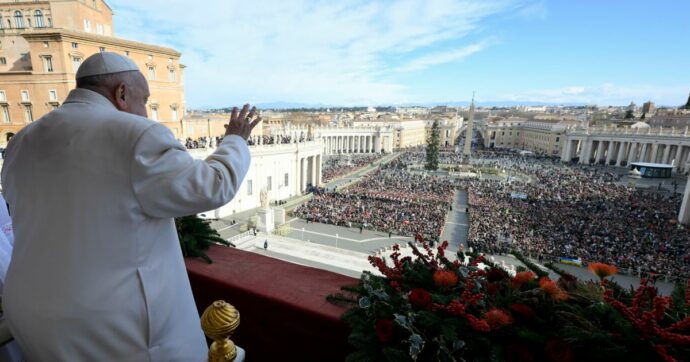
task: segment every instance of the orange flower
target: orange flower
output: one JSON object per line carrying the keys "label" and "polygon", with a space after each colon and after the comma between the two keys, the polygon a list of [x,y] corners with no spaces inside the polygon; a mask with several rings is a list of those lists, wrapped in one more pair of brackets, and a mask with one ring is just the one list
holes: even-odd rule
{"label": "orange flower", "polygon": [[553,300],[560,301],[567,299],[568,297],[567,293],[562,290],[556,283],[547,277],[542,277],[539,281],[539,285],[541,289],[553,299]]}
{"label": "orange flower", "polygon": [[525,271],[523,272],[519,272],[513,277],[512,281],[511,281],[514,288],[519,288],[523,284],[532,280],[537,276],[531,271]]}
{"label": "orange flower", "polygon": [[492,329],[498,329],[513,322],[513,320],[509,313],[501,309],[494,308],[484,313],[483,317]]}
{"label": "orange flower", "polygon": [[456,273],[452,271],[446,270],[438,270],[433,274],[433,279],[436,285],[441,288],[451,288],[457,285],[458,281],[458,277]]}
{"label": "orange flower", "polygon": [[616,274],[618,270],[615,266],[610,265],[602,263],[590,263],[587,268],[602,280],[607,277]]}

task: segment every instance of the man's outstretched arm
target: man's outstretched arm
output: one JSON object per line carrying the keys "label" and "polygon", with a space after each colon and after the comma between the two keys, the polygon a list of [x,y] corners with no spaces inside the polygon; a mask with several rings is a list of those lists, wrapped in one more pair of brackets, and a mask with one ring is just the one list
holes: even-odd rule
{"label": "man's outstretched arm", "polygon": [[134,192],[145,214],[154,217],[164,218],[188,215],[215,209],[230,202],[236,194],[249,168],[250,156],[246,141],[252,130],[262,120],[255,117],[256,110],[245,105],[241,112],[234,107],[225,137],[215,152],[204,160],[194,160],[182,145],[176,141],[170,130],[161,125],[154,125],[144,132],[134,148],[131,166],[131,181]]}

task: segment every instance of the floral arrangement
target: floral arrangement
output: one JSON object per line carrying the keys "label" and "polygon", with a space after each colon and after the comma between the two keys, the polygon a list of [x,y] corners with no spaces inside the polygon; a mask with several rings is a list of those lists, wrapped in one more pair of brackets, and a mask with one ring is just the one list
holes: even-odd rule
{"label": "floral arrangement", "polygon": [[615,267],[598,263],[589,264],[589,269],[600,278],[600,282],[582,281],[562,271],[556,281],[547,276],[538,277],[535,271],[519,268],[514,276],[480,256],[458,253],[458,261],[449,261],[445,254],[448,243],[444,242],[435,250],[423,242],[423,250],[410,243],[415,257],[400,257],[399,246],[395,245],[389,262],[379,257],[370,257],[370,261],[384,276],[365,272],[357,286],[343,287],[345,292],[328,297],[331,302],[351,305],[342,318],[352,327],[349,341],[354,348],[347,361],[577,361],[667,361],[690,360],[690,285],[677,285],[671,296],[660,296],[650,280],[644,280],[638,289],[625,289],[605,278],[617,273]]}

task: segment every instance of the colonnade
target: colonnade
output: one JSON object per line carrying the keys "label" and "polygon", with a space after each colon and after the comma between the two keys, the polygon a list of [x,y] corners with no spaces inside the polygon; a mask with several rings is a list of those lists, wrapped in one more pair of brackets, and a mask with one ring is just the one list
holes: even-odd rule
{"label": "colonnade", "polygon": [[360,153],[380,153],[383,147],[382,137],[377,135],[335,135],[333,136],[322,136],[325,149],[325,154],[351,153],[355,154]]}
{"label": "colonnade", "polygon": [[321,185],[322,169],[322,156],[319,154],[300,158],[298,164],[299,190],[304,193],[310,184],[312,186],[317,186]]}
{"label": "colonnade", "polygon": [[690,157],[690,139],[679,139],[675,141],[658,139],[616,139],[584,138],[576,137],[567,139],[562,152],[562,161],[569,162],[577,157],[580,164],[602,164],[620,166],[628,165],[633,162],[642,162],[668,164],[673,163],[673,171],[678,172],[688,172]]}

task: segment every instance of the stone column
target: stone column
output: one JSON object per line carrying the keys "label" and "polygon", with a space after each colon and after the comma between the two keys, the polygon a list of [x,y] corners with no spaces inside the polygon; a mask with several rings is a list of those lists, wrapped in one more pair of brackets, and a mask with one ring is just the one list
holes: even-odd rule
{"label": "stone column", "polygon": [[314,186],[317,186],[317,173],[316,156],[310,156],[309,159],[311,167],[311,174],[309,178],[310,183]]}
{"label": "stone column", "polygon": [[321,186],[322,182],[322,156],[317,154],[316,159],[316,186]]}
{"label": "stone column", "polygon": [[690,225],[690,180],[688,178],[686,188],[684,193],[683,200],[680,210],[679,215],[679,222],[685,225]]}
{"label": "stone column", "polygon": [[682,150],[683,146],[682,145],[678,145],[676,149],[675,156],[673,160],[674,164],[673,165],[673,171],[677,173],[680,168],[680,158],[682,154]]}
{"label": "stone column", "polygon": [[591,140],[585,140],[583,144],[580,154],[580,159],[579,163],[588,165],[589,164],[591,159],[590,154],[590,150],[592,149],[593,145]]}
{"label": "stone column", "polygon": [[561,159],[562,162],[569,162],[568,156],[570,155],[570,149],[572,145],[572,141],[570,140],[566,140],[565,145],[562,150]]}
{"label": "stone column", "polygon": [[668,164],[669,162],[670,151],[671,145],[667,144],[665,146],[664,144],[664,149],[663,156],[661,162],[665,164]]}
{"label": "stone column", "polygon": [[612,160],[613,159],[614,147],[614,143],[613,141],[609,141],[606,157],[605,164],[608,166]]}
{"label": "stone column", "polygon": [[600,140],[601,141],[598,141],[597,149],[595,159],[595,164],[599,164],[603,159],[604,146],[604,142]]}
{"label": "stone column", "polygon": [[647,162],[647,158],[646,156],[648,145],[647,143],[644,143],[642,147],[641,154],[640,152],[639,162]]}
{"label": "stone column", "polygon": [[631,146],[630,155],[629,153],[628,162],[628,166],[630,163],[637,162],[637,152],[638,144],[637,142],[633,142]]}
{"label": "stone column", "polygon": [[376,135],[374,141],[374,152],[376,153],[380,153],[381,151],[382,146],[381,144],[381,140],[380,136]]}
{"label": "stone column", "polygon": [[659,145],[655,143],[655,144],[652,145],[651,155],[650,158],[650,162],[655,163],[657,162],[658,150]]}
{"label": "stone column", "polygon": [[624,142],[620,142],[619,144],[617,157],[616,166],[619,167],[621,166],[624,157],[625,157],[627,149],[628,143]]}
{"label": "stone column", "polygon": [[300,161],[301,168],[300,172],[301,176],[300,183],[300,191],[304,192],[306,190],[307,176],[307,159],[303,157]]}
{"label": "stone column", "polygon": [[349,151],[347,152],[354,153],[354,136],[349,136]]}

